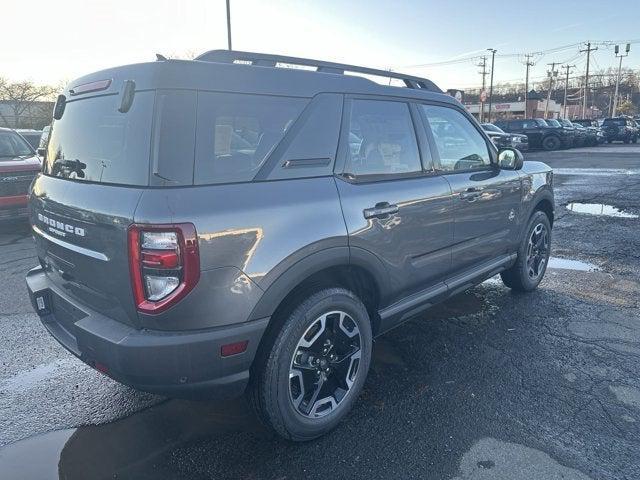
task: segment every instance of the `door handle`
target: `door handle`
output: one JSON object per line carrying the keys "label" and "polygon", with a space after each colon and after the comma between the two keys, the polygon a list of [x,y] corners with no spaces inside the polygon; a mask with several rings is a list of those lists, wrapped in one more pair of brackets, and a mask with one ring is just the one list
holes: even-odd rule
{"label": "door handle", "polygon": [[399,211],[399,207],[394,204],[390,204],[387,202],[381,202],[370,208],[366,208],[363,212],[365,219],[378,218],[383,218],[396,213]]}
{"label": "door handle", "polygon": [[476,200],[482,193],[482,190],[478,188],[467,188],[466,190],[460,193],[460,199],[472,202]]}

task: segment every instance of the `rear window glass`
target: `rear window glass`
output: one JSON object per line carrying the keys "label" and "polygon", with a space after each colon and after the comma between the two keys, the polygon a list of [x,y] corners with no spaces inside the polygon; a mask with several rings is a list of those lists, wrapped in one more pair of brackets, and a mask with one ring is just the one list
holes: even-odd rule
{"label": "rear window glass", "polygon": [[249,181],[254,177],[270,153],[277,145],[302,111],[309,100],[297,98],[258,95],[200,92],[198,98],[195,179],[195,184],[204,184]]}
{"label": "rear window glass", "polygon": [[100,96],[67,102],[62,118],[52,123],[46,158],[45,173],[52,176],[83,181],[131,185],[147,185],[149,177],[149,164],[152,120],[155,92],[151,91],[136,92],[131,109],[126,113],[119,113],[120,97],[117,95]]}

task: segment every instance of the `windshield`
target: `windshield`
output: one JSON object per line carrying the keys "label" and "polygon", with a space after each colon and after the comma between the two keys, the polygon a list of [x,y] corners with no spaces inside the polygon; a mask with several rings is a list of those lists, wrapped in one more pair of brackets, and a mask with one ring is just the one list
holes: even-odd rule
{"label": "windshield", "polygon": [[559,122],[562,126],[569,127],[573,127],[573,125],[569,120],[565,119],[560,119]]}
{"label": "windshield", "polygon": [[611,118],[609,119],[605,119],[603,123],[604,125],[608,125],[625,126],[626,124],[626,120],[624,119],[615,119]]}
{"label": "windshield", "polygon": [[550,125],[543,119],[536,119],[536,122],[538,126],[544,127],[548,127]]}
{"label": "windshield", "polygon": [[30,145],[16,132],[9,130],[0,130],[0,159],[5,159],[3,160],[24,156],[31,156],[34,152]]}
{"label": "windshield", "polygon": [[505,133],[503,130],[493,124],[489,123],[486,123],[482,124],[482,126],[485,131],[489,131],[499,133]]}
{"label": "windshield", "polygon": [[41,132],[19,132],[22,137],[35,149],[38,148],[42,134]]}
{"label": "windshield", "polygon": [[44,172],[48,175],[76,180],[129,185],[147,185],[149,176],[149,159],[154,92],[146,91],[136,93],[131,109],[126,113],[118,112],[120,99],[118,95],[99,96],[67,102],[62,118],[54,121],[51,127]]}

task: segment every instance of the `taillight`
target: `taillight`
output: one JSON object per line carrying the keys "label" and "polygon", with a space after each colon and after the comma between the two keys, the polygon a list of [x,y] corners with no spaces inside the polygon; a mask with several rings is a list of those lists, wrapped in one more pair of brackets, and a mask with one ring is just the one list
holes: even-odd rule
{"label": "taillight", "polygon": [[152,225],[134,224],[129,227],[128,235],[130,271],[135,301],[138,310],[144,313],[154,314],[164,311],[179,301],[193,289],[199,280],[200,270],[198,243],[194,225],[188,223],[171,225]]}

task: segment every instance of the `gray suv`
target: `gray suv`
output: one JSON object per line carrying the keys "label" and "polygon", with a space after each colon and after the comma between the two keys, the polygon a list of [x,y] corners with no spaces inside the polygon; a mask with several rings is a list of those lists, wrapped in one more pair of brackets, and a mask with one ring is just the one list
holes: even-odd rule
{"label": "gray suv", "polygon": [[[165,60],[104,70],[73,81],[56,102],[42,173],[33,181],[29,212],[40,264],[26,275],[33,305],[46,329],[70,352],[109,377],[142,390],[177,397],[220,398],[247,393],[261,418],[277,433],[291,440],[310,440],[332,429],[348,412],[361,390],[370,365],[373,339],[431,306],[499,273],[507,286],[524,292],[536,288],[546,271],[554,212],[551,169],[538,161],[523,163],[522,153],[510,148],[498,151],[481,127],[454,98],[444,95],[430,80],[354,66],[244,52],[210,51],[191,61]],[[406,87],[379,85],[359,74],[391,77]]]}

